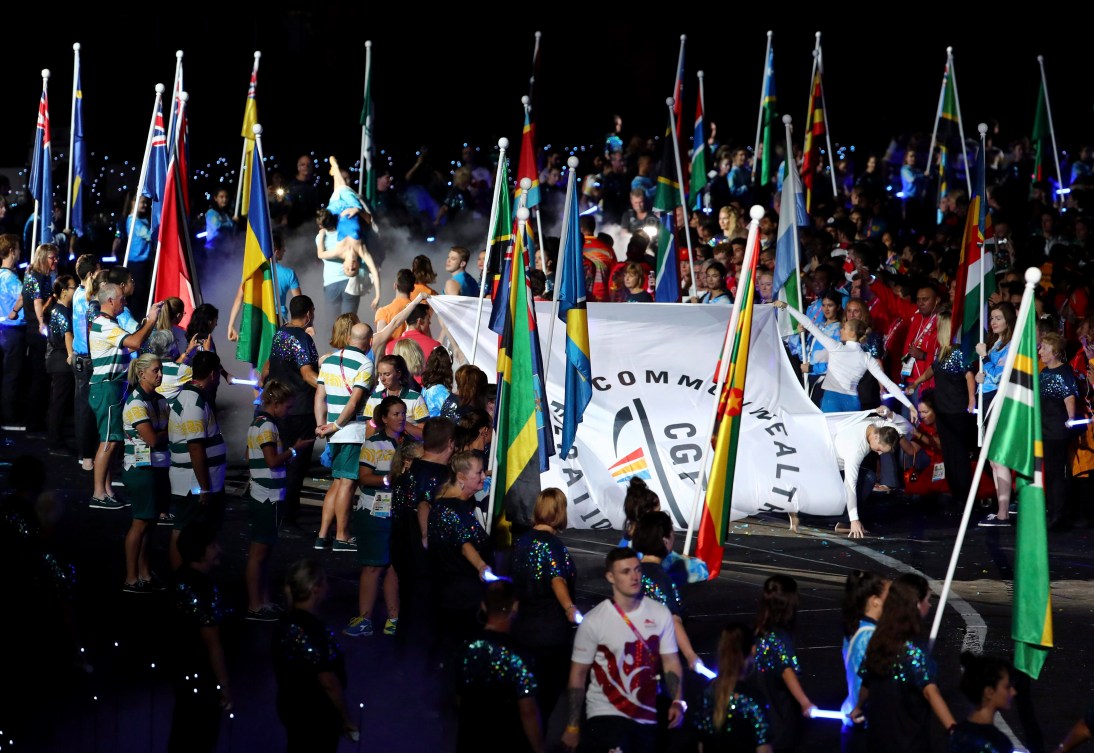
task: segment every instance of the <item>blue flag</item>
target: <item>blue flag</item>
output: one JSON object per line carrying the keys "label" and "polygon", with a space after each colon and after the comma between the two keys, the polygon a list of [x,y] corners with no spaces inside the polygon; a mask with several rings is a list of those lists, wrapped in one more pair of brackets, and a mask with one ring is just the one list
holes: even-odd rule
{"label": "blue flag", "polygon": [[[38,210],[39,226],[37,239],[32,239],[32,243],[52,243],[53,235],[52,219],[53,215],[53,193],[51,169],[51,151],[50,128],[47,91],[44,86],[41,97],[38,112],[29,188],[32,199],[38,202]],[[29,247],[28,252],[33,253],[34,249]]]}
{"label": "blue flag", "polygon": [[71,228],[76,236],[84,236],[84,217],[83,206],[85,193],[84,189],[87,175],[87,153],[83,130],[81,73],[78,68],[76,76],[75,96],[73,103],[73,128],[72,180],[69,189]]}
{"label": "blue flag", "polygon": [[584,412],[592,398],[590,353],[583,253],[584,239],[579,226],[579,203],[576,197],[575,180],[571,174],[567,188],[569,211],[565,221],[566,231],[562,243],[562,276],[556,293],[559,306],[559,317],[566,325],[566,363],[564,408],[559,457],[566,458],[573,444],[578,424],[582,422]]}
{"label": "blue flag", "polygon": [[[789,169],[783,184],[776,248],[776,260],[774,269],[772,294],[777,294],[787,282],[798,274],[798,259],[800,252],[798,238],[798,228],[809,222],[805,207],[801,182],[795,169]],[[793,308],[801,308],[796,285],[793,291],[788,290],[786,300]]]}
{"label": "blue flag", "polygon": [[151,223],[151,234],[153,238],[157,238],[164,197],[168,165],[168,151],[166,134],[163,119],[162,99],[159,99],[153,125],[153,133],[146,171],[146,181],[142,194],[152,199]]}

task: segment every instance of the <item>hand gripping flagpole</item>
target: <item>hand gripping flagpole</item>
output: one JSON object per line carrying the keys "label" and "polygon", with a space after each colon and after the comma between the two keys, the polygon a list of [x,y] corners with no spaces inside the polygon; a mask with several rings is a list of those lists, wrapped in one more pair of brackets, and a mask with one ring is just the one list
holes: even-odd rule
{"label": "hand gripping flagpole", "polygon": [[766,92],[766,87],[768,72],[768,63],[772,46],[773,30],[767,30],[767,45],[763,60],[763,73],[759,111],[754,146],[752,165],[751,178],[752,182],[755,182],[757,169],[757,152],[762,130],[764,105]]}
{"label": "hand gripping flagpole", "polygon": [[[565,248],[563,248],[556,265],[553,281],[553,298],[552,313],[548,327],[546,352],[543,377],[543,382],[547,385],[547,377],[551,360],[553,332],[560,305],[559,294],[559,280],[563,278],[562,269],[566,262]],[[575,186],[576,178],[576,170],[579,164],[578,157],[572,156],[566,161],[569,169],[566,198],[564,205],[561,235],[564,244],[569,232],[573,229],[569,227],[570,222],[572,203],[576,198]]]}
{"label": "hand gripping flagpole", "polygon": [[[666,100],[669,110],[670,128],[673,145],[673,152],[676,165],[681,207],[684,213],[685,222],[683,231],[688,252],[689,267],[692,280],[692,289],[698,291],[691,237],[687,224],[687,208],[678,138],[673,120],[673,111],[675,99],[671,97]],[[673,210],[673,228],[675,233],[675,210]],[[679,265],[679,258],[672,260],[675,264]]]}
{"label": "hand gripping flagpole", "polygon": [[[1049,100],[1047,81],[1044,65],[1044,57],[1040,55],[1036,58],[1039,64],[1042,87],[1044,91],[1046,112],[1053,149],[1057,172],[1059,187],[1063,189],[1064,177],[1061,171],[1059,157],[1059,151],[1056,144],[1056,139]],[[1057,194],[1054,198],[1054,205],[1061,195]]]}
{"label": "hand gripping flagpole", "polygon": [[[682,554],[689,557],[690,547],[699,513],[704,503],[705,486],[708,478],[707,471],[708,456],[711,449],[714,436],[715,425],[719,411],[721,394],[728,374],[729,363],[732,357],[732,349],[742,306],[746,304],[738,294],[734,300],[721,351],[717,380],[714,393],[715,404],[710,416],[700,459],[699,472],[696,481],[694,500]],[[764,216],[764,208],[755,204],[750,211],[751,218],[742,269],[750,269],[758,235],[759,220]],[[739,279],[738,290],[746,286]],[[753,305],[752,301],[748,301],[746,305]]]}
{"label": "hand gripping flagpole", "polygon": [[[980,453],[951,556],[948,569],[930,633],[929,642],[932,649],[938,635],[945,606],[949,596],[959,556],[977,494],[977,482],[984,470],[991,446],[991,441],[1003,410],[1003,403],[1012,390],[1010,379],[1019,348],[1015,341],[1008,351],[997,394],[993,401],[994,408],[989,417],[983,448]],[[1020,338],[1033,308],[1034,290],[1042,278],[1039,268],[1031,267],[1025,271],[1025,287],[1012,339]]]}
{"label": "hand gripping flagpole", "polygon": [[[249,180],[250,176],[245,174],[246,170],[246,162],[249,149],[248,144],[249,139],[245,137],[242,149],[241,163],[238,175],[234,219],[239,220],[241,216],[242,196],[244,181]],[[261,51],[255,51],[252,77],[256,77],[257,72],[261,55]],[[250,92],[248,92],[248,106],[250,98]]]}
{"label": "hand gripping flagpole", "polygon": [[123,266],[128,266],[128,262],[133,239],[133,233],[141,197],[147,180],[148,164],[154,135],[156,116],[159,111],[165,87],[162,83],[157,83],[155,87],[156,96],[140,173],[135,193],[133,197],[133,204],[129,223],[127,229],[127,238]]}
{"label": "hand gripping flagpole", "polygon": [[73,44],[74,60],[73,94],[70,125],[70,133],[68,169],[68,199],[66,203],[66,210],[65,231],[71,233],[71,219],[74,196],[72,188],[75,160],[74,152],[76,109],[76,101],[79,93],[78,89],[81,45],[77,42]]}
{"label": "hand gripping flagpole", "polygon": [[479,333],[484,300],[486,293],[487,279],[490,274],[490,263],[493,241],[494,228],[498,214],[498,203],[501,191],[508,191],[508,186],[501,186],[501,177],[505,162],[509,141],[506,137],[501,137],[498,142],[499,153],[498,166],[495,177],[494,194],[491,210],[490,221],[488,227],[482,276],[480,283],[480,293],[477,308],[470,362],[474,366],[478,347]]}
{"label": "hand gripping flagpole", "polygon": [[[34,210],[32,226],[31,248],[27,250],[31,253],[37,248],[39,238],[38,229],[40,214],[39,198],[35,195],[34,202]],[[43,81],[43,91],[48,91],[48,80],[51,76],[49,69],[43,69],[41,73]],[[39,166],[39,175],[45,167]],[[52,207],[49,208],[52,215]]]}

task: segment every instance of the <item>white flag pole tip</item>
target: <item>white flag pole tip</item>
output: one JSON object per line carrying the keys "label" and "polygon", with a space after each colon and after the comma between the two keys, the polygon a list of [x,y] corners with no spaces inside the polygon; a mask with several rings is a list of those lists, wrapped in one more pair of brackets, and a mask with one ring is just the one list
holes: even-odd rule
{"label": "white flag pole tip", "polygon": [[753,205],[750,210],[750,215],[751,219],[758,222],[765,215],[765,211],[763,207],[759,205]]}
{"label": "white flag pole tip", "polygon": [[498,141],[498,145],[499,149],[504,150],[508,150],[510,141],[506,137],[501,137]]}
{"label": "white flag pole tip", "polygon": [[1037,285],[1041,280],[1042,276],[1041,269],[1034,267],[1029,267],[1025,273],[1025,280],[1028,285]]}
{"label": "white flag pole tip", "polygon": [[516,213],[517,219],[522,222],[527,221],[530,215],[530,211],[525,207],[521,206],[523,207],[519,207]]}
{"label": "white flag pole tip", "polygon": [[49,79],[51,75],[51,73],[49,69],[44,69],[41,71],[41,75],[43,79]]}
{"label": "white flag pole tip", "polygon": [[77,42],[73,44],[73,50],[77,52],[81,50],[81,43]]}
{"label": "white flag pole tip", "polygon": [[261,135],[263,131],[261,124],[255,123],[252,128],[253,132],[256,136]]}
{"label": "white flag pole tip", "polygon": [[154,88],[156,93],[162,95],[166,89],[165,85],[161,83],[157,83]]}
{"label": "white flag pole tip", "polygon": [[255,51],[254,54],[254,59],[257,60],[261,58],[262,54],[260,51]]}
{"label": "white flag pole tip", "polygon": [[181,50],[177,50],[175,54],[176,58],[180,61],[183,57],[185,53]]}
{"label": "white flag pole tip", "polygon": [[782,117],[782,122],[786,125],[790,125],[792,122],[792,118],[793,117],[788,114]]}
{"label": "white flag pole tip", "polygon": [[987,123],[981,123],[977,125],[978,131],[982,136],[987,134],[988,128]]}
{"label": "white flag pole tip", "polygon": [[579,160],[576,156],[572,156],[567,159],[567,164],[570,169],[576,169],[579,165]]}
{"label": "white flag pole tip", "polygon": [[529,191],[532,185],[532,182],[530,178],[525,177],[521,179],[519,184],[522,191]]}
{"label": "white flag pole tip", "polygon": [[527,106],[530,104],[530,100],[529,96],[525,95],[521,97],[522,106],[523,105]]}
{"label": "white flag pole tip", "polygon": [[1044,59],[1044,56],[1042,55],[1038,55],[1037,58],[1038,63],[1043,63]]}
{"label": "white flag pole tip", "polygon": [[180,100],[184,102],[188,101],[189,96],[187,91],[181,91],[178,96]]}
{"label": "white flag pole tip", "polygon": [[372,44],[372,41],[370,40],[366,40],[365,43],[364,42],[366,48],[371,48]]}

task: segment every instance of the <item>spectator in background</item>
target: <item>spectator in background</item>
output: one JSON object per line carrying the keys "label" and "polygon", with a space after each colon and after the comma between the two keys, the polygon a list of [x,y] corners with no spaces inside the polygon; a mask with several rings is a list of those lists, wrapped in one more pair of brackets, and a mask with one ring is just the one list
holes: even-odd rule
{"label": "spectator in background", "polygon": [[205,214],[205,241],[204,245],[207,256],[227,255],[232,251],[232,247],[236,237],[236,228],[229,205],[230,195],[227,188],[222,187],[216,189],[211,196],[211,202]]}
{"label": "spectator in background", "polygon": [[420,293],[426,296],[437,295],[437,291],[430,286],[436,282],[437,275],[432,266],[431,260],[426,255],[417,255],[412,262],[411,270],[415,278],[415,285],[409,296],[413,299]]}
{"label": "spectator in background", "polygon": [[405,330],[402,335],[388,341],[385,350],[385,355],[393,354],[396,343],[408,339],[418,345],[422,353],[426,357],[432,353],[434,349],[442,347],[440,342],[429,336],[432,319],[432,310],[427,303],[422,302],[412,308],[405,320]]}
{"label": "spectator in background", "polygon": [[443,347],[434,349],[427,357],[421,380],[422,390],[422,396],[426,403],[430,417],[436,417],[440,415],[443,404],[451,393],[454,379],[451,355]]}
{"label": "spectator in background", "polygon": [[[375,330],[380,333],[397,315],[411,303],[410,295],[415,285],[415,278],[410,269],[401,269],[397,272],[394,282],[395,296],[392,302],[376,310]],[[400,324],[388,335],[392,338],[397,338],[406,331],[407,326],[405,322]]]}
{"label": "spectator in background", "polygon": [[132,308],[139,311],[145,310],[150,292],[151,254],[153,243],[151,223],[151,198],[141,195],[139,199],[135,219],[130,213],[125,219],[127,234],[132,239],[127,256],[123,244],[121,249],[115,249],[115,257],[129,269],[136,285],[136,294],[130,297],[129,303]]}
{"label": "spectator in background", "polygon": [[445,263],[445,271],[452,275],[451,279],[445,282],[444,291],[445,295],[457,295],[475,297],[479,295],[480,285],[466,270],[470,257],[470,251],[462,246],[454,246],[449,250]]}

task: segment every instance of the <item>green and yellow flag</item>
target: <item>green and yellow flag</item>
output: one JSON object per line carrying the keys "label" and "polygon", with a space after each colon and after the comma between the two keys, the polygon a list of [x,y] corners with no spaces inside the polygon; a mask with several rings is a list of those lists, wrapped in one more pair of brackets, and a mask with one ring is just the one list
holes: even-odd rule
{"label": "green and yellow flag", "polygon": [[274,247],[269,216],[264,168],[256,141],[252,156],[252,163],[256,168],[251,173],[249,182],[252,195],[255,199],[254,211],[248,214],[242,273],[243,303],[242,316],[236,355],[238,360],[250,363],[259,371],[269,358],[278,319],[276,294],[273,279]]}
{"label": "green and yellow flag", "polygon": [[253,128],[258,121],[256,95],[258,60],[257,52],[248,89],[242,131],[242,136],[245,140],[244,147],[244,162],[240,177],[243,182],[238,212],[241,217],[249,214],[249,210],[252,186],[251,178],[255,140]]}
{"label": "green and yellow flag", "polygon": [[1037,181],[1042,181],[1046,179],[1045,164],[1051,156],[1051,145],[1047,99],[1043,82],[1039,90],[1031,139],[1035,147],[1035,165],[1033,178]]}
{"label": "green and yellow flag", "polygon": [[1018,336],[1017,351],[1007,385],[1000,387],[999,419],[989,449],[989,460],[1013,468],[1017,476],[1018,508],[1014,571],[1014,594],[1012,636],[1015,642],[1015,667],[1034,679],[1038,677],[1053,641],[1044,490],[1043,483],[1043,451],[1035,318],[1032,314],[1031,291],[1027,288],[1023,308],[1028,310]]}

